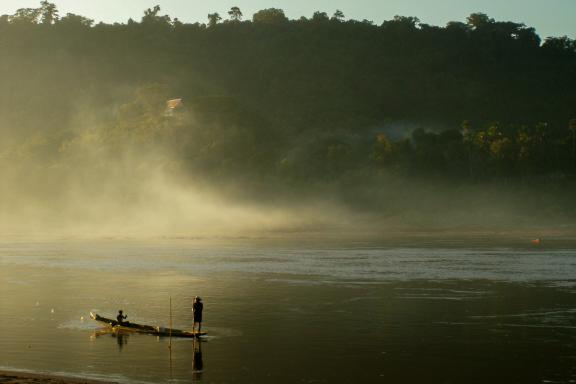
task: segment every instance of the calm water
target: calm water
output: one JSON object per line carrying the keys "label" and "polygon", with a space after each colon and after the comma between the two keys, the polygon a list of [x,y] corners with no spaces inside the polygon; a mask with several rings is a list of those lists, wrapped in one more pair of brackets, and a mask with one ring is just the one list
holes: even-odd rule
{"label": "calm water", "polygon": [[[128,383],[185,383],[189,382],[220,383],[565,383],[576,382],[576,251],[572,248],[540,248],[452,244],[351,244],[329,247],[310,244],[285,244],[262,241],[228,241],[217,244],[198,240],[129,241],[112,240],[92,241],[68,241],[52,242],[0,241],[0,367],[107,379]],[[100,333],[98,324],[89,319],[89,310],[112,317],[121,307],[133,322],[168,325],[171,295],[175,328],[191,328],[191,298],[201,294],[205,304],[205,328],[209,335],[201,344],[188,340],[174,340],[170,350],[168,339],[145,335],[114,335]]]}

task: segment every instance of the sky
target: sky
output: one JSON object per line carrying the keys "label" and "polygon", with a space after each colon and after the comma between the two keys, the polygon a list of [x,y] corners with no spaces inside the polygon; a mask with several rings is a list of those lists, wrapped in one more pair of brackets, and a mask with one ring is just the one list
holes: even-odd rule
{"label": "sky", "polygon": [[[145,9],[160,5],[162,14],[167,14],[184,22],[206,22],[207,13],[217,12],[222,16],[226,16],[231,6],[239,6],[246,18],[250,18],[252,14],[261,9],[270,8],[282,8],[289,18],[310,17],[316,10],[324,11],[331,15],[336,9],[342,10],[346,17],[359,20],[366,19],[371,20],[378,24],[396,15],[415,16],[425,23],[433,25],[443,26],[449,21],[464,21],[469,14],[476,12],[482,12],[497,20],[520,22],[536,28],[538,34],[543,38],[550,36],[568,36],[576,39],[576,24],[573,19],[576,14],[576,0],[209,0],[51,0],[57,5],[61,15],[70,12],[108,23],[115,22],[125,22],[130,18],[139,21]],[[0,14],[13,14],[17,8],[38,7],[41,0],[0,0]]]}

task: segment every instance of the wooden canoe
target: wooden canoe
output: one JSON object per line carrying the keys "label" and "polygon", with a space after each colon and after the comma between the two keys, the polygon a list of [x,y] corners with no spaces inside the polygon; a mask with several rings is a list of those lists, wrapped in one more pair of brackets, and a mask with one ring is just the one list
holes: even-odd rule
{"label": "wooden canoe", "polygon": [[182,330],[166,328],[158,326],[145,325],[129,322],[123,322],[120,324],[115,320],[103,317],[97,314],[90,312],[90,317],[94,320],[104,324],[116,330],[140,333],[148,334],[165,337],[193,338],[206,335],[206,332],[193,332]]}

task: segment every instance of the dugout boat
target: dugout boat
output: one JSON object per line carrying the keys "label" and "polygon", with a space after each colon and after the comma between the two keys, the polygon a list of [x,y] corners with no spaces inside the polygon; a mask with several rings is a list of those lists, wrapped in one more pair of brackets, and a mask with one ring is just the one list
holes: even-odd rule
{"label": "dugout boat", "polygon": [[97,314],[90,312],[90,317],[96,321],[104,324],[116,331],[122,331],[140,333],[148,334],[165,337],[193,338],[206,335],[206,332],[193,332],[182,330],[166,328],[159,326],[144,325],[130,322],[123,322],[120,324],[116,320],[103,317]]}

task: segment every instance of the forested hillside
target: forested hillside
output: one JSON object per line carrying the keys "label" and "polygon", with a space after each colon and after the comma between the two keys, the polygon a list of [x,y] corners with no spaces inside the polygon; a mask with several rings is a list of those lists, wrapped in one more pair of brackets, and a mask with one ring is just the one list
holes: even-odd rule
{"label": "forested hillside", "polygon": [[[61,169],[102,177],[107,174],[158,167],[209,185],[218,185],[222,192],[275,200],[323,195],[367,211],[389,211],[405,190],[434,194],[476,191],[487,186],[503,186],[511,196],[530,196],[528,204],[571,215],[575,206],[571,201],[576,165],[576,42],[566,37],[540,37],[530,26],[510,21],[496,21],[481,12],[442,27],[423,24],[415,17],[398,16],[382,22],[349,20],[338,10],[332,16],[318,11],[309,17],[290,21],[280,9],[264,9],[249,17],[234,6],[227,15],[209,14],[206,24],[186,24],[161,12],[159,7],[145,10],[143,18],[120,24],[95,24],[87,17],[73,14],[61,15],[53,4],[43,0],[38,8],[23,9],[0,17],[0,154],[5,196],[14,191],[9,185],[22,184],[33,196],[36,183],[42,183],[41,191],[65,200],[70,176]],[[166,106],[169,99],[183,99],[173,109]],[[41,174],[23,183],[23,175]]]}

